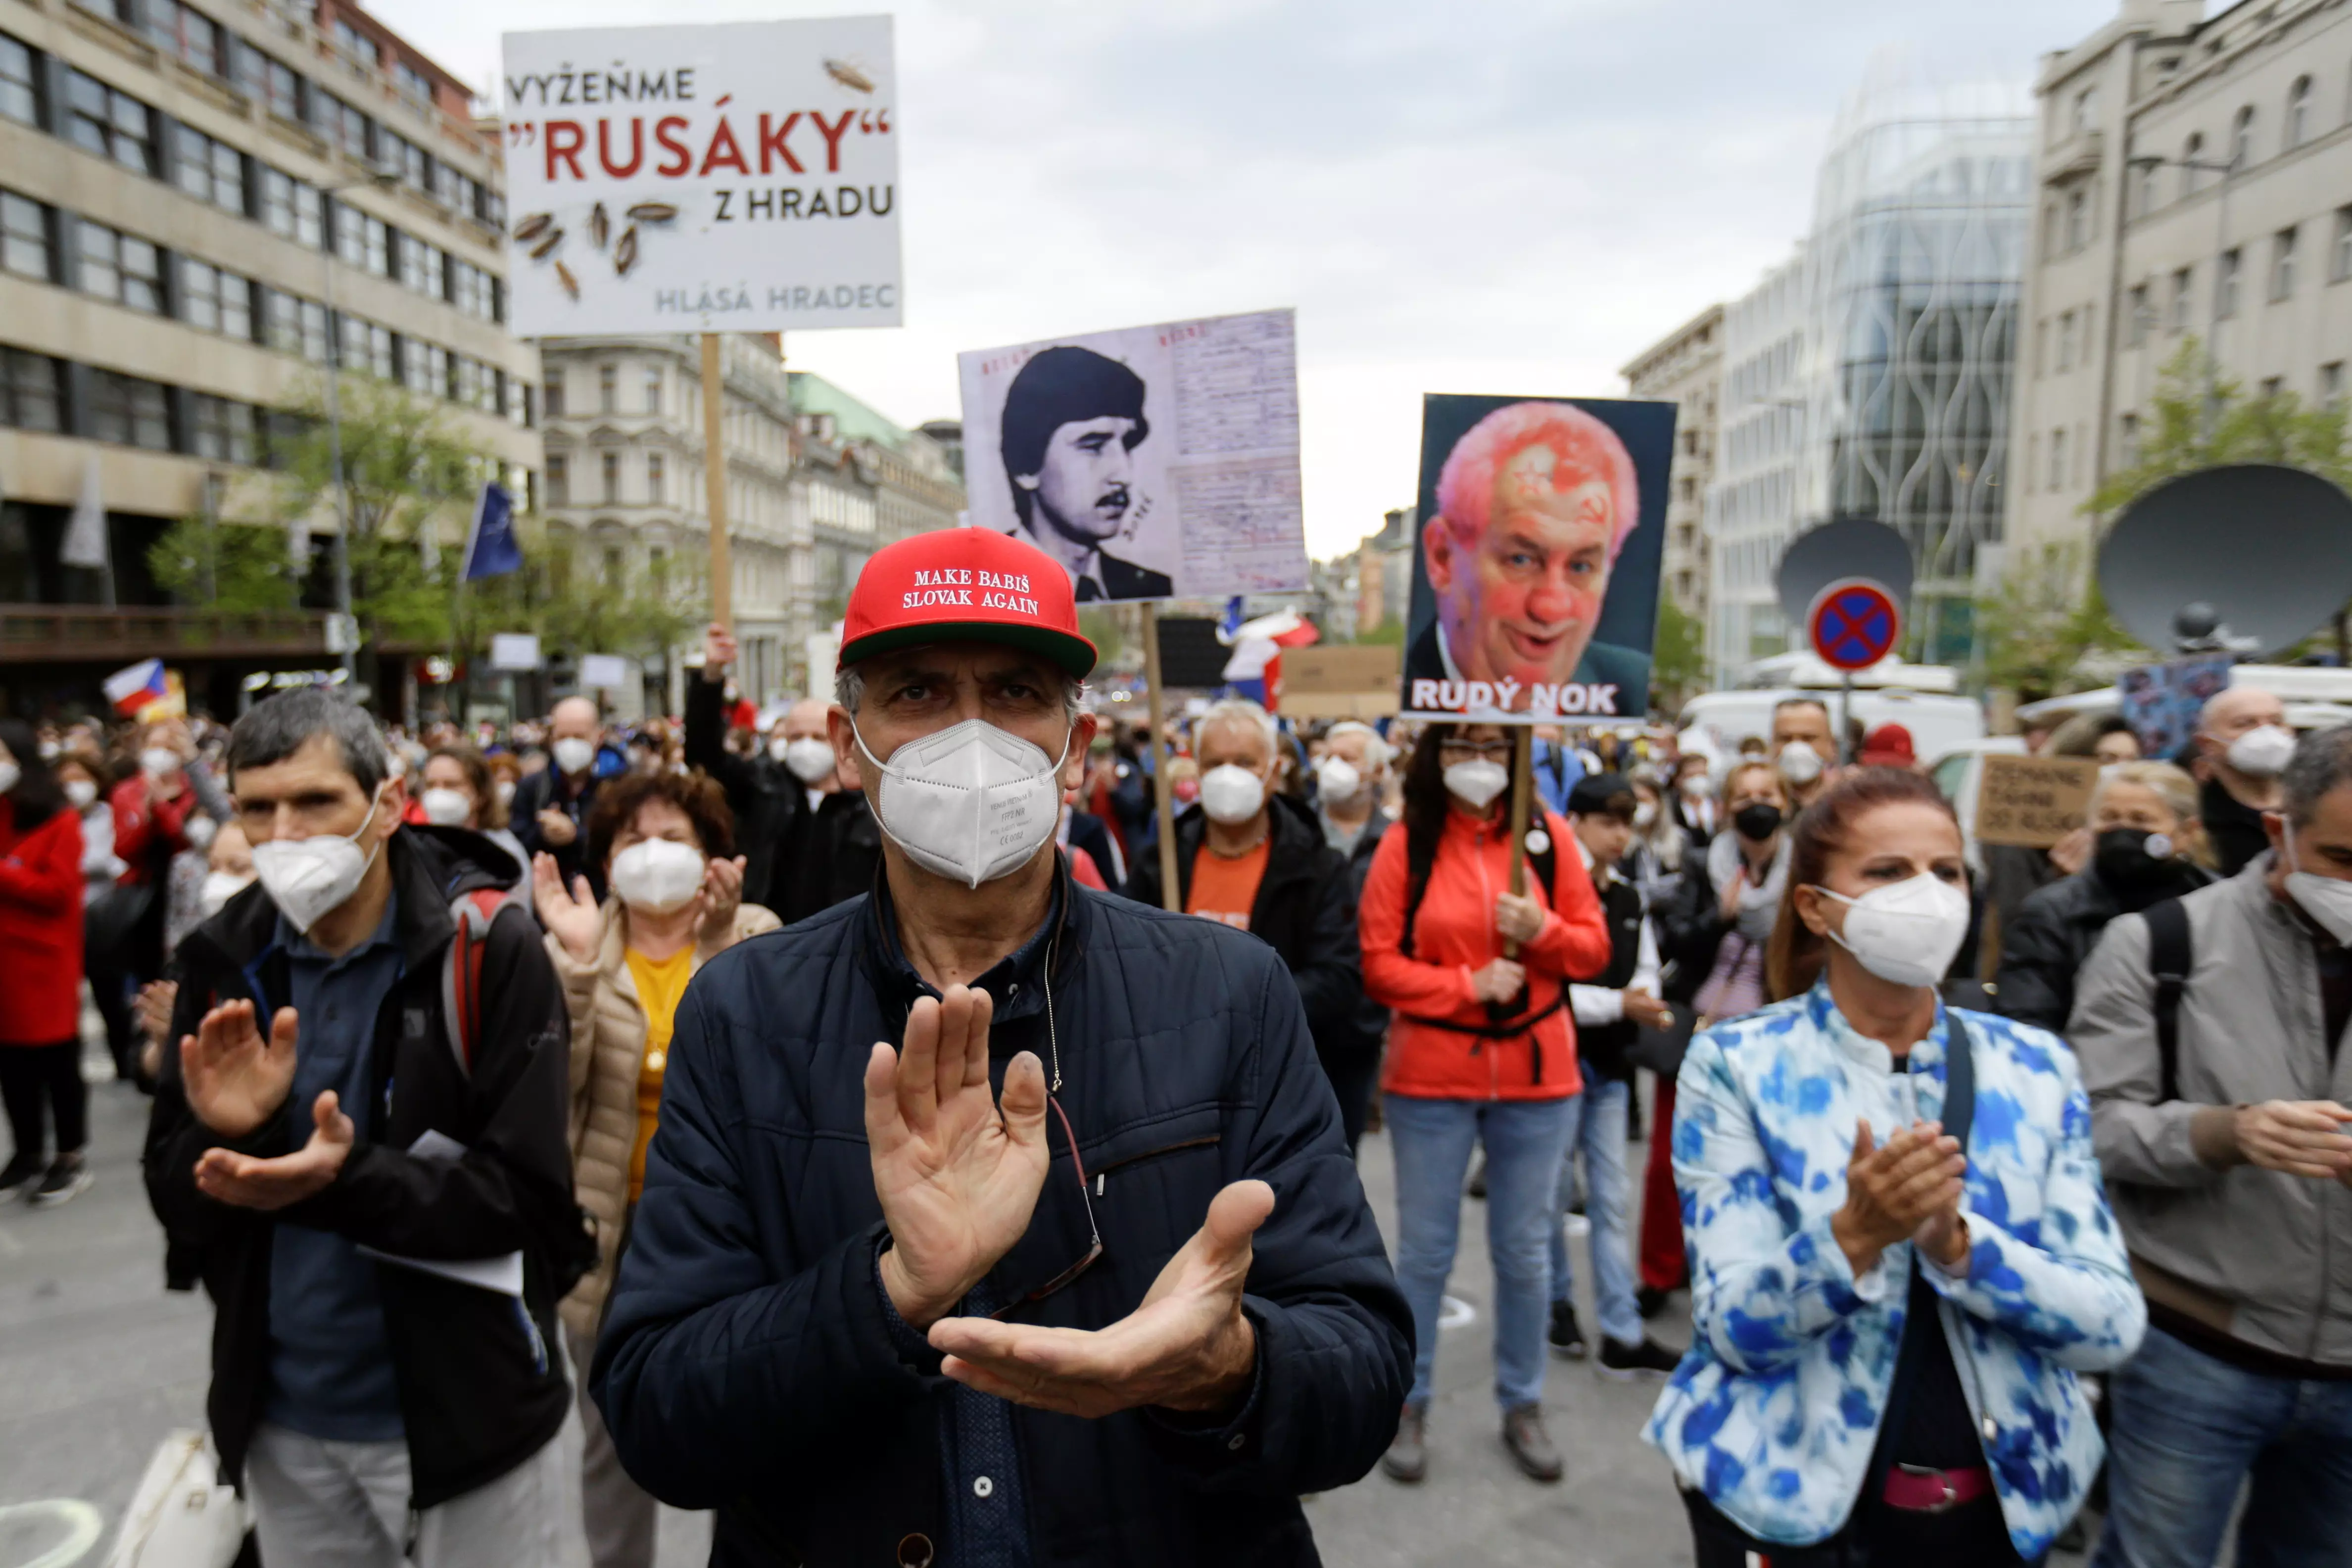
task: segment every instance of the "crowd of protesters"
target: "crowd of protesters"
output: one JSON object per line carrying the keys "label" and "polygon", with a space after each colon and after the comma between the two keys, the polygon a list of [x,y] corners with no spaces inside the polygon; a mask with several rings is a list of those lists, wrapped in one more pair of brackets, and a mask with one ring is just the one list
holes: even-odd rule
{"label": "crowd of protesters", "polygon": [[[2263,692],[2215,696],[2187,756],[2147,759],[2121,721],[2084,718],[2034,742],[2101,768],[2081,829],[2043,851],[1972,844],[1898,725],[1839,737],[1823,703],[1785,701],[1759,737],[1537,729],[1529,833],[1509,831],[1514,730],[1491,725],[1292,724],[1242,697],[1193,706],[1161,738],[1088,708],[1092,653],[1066,604],[1018,630],[902,611],[893,582],[917,570],[1027,570],[995,536],[964,533],[886,549],[860,579],[834,696],[756,712],[731,685],[732,637],[713,626],[678,719],[615,724],[583,695],[530,722],[383,728],[323,690],[271,697],[236,720],[0,727],[0,1080],[14,1140],[0,1189],[55,1207],[90,1182],[80,1019],[87,993],[116,1075],[155,1097],[143,1162],[172,1281],[215,1302],[211,1436],[252,1505],[263,1562],[651,1563],[657,1500],[719,1511],[714,1562],[1309,1561],[1297,1498],[1381,1469],[1409,1486],[1444,1464],[1426,1416],[1465,1204],[1485,1204],[1498,1430],[1507,1459],[1539,1483],[1567,1471],[1542,1399],[1551,1361],[1663,1384],[1647,1435],[1675,1469],[1699,1563],[2038,1563],[2103,1491],[2100,1568],[2202,1568],[2236,1524],[2241,1563],[2340,1563],[2352,1485],[2352,729],[2295,737]],[[1385,1249],[1352,1163],[1369,1129],[1383,1132],[1396,1176]],[[1574,1239],[1589,1260],[1592,1340],[1576,1306]],[[1688,1348],[1652,1336],[1687,1291]],[[1172,807],[1174,888],[1163,881],[1160,792]]]}

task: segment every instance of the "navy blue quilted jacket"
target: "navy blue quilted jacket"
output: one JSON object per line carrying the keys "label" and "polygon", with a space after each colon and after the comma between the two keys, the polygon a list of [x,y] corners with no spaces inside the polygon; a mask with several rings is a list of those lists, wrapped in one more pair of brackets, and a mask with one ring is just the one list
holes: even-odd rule
{"label": "navy blue quilted jacket", "polygon": [[[1073,1285],[1021,1311],[1023,1321],[1095,1330],[1129,1313],[1228,1182],[1263,1177],[1278,1199],[1256,1242],[1244,1300],[1260,1347],[1255,1398],[1241,1427],[1206,1434],[1141,1410],[1092,1421],[1016,1407],[1013,1416],[1034,1563],[1306,1565],[1318,1561],[1297,1498],[1353,1482],[1368,1471],[1391,1437],[1410,1380],[1412,1333],[1292,985],[1274,950],[1243,932],[1092,893],[1064,879],[1060,931],[1025,970],[998,977],[992,1077],[1024,1048],[1049,1057],[1042,981],[1050,951],[1065,1108],[1079,1140],[1106,1251]],[[877,920],[877,894],[740,944],[700,970],[679,1008],[646,1179],[591,1378],[625,1468],[653,1493],[677,1506],[719,1511],[713,1563],[898,1563],[909,1536],[944,1541],[941,1454],[950,1388],[932,1353],[905,1355],[892,1335],[874,1270],[884,1230],[864,1135],[862,1072],[874,1042],[898,1042],[919,982]],[[1085,1254],[1089,1235],[1061,1124],[1048,1116],[1053,1161],[1029,1230],[987,1281],[996,1300],[1017,1299]]]}

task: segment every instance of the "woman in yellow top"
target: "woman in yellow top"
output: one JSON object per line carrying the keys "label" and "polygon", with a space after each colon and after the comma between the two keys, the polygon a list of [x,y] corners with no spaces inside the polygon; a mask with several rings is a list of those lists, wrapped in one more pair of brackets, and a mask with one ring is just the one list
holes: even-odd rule
{"label": "woman in yellow top", "polygon": [[551,855],[539,854],[532,864],[534,901],[571,1018],[571,1142],[577,1197],[598,1233],[599,1260],[561,1306],[578,1375],[585,1443],[583,1483],[587,1531],[594,1568],[652,1568],[658,1505],[623,1471],[586,1388],[587,1370],[645,1174],[646,1151],[657,1124],[663,1076],[677,1008],[696,968],[737,942],[781,924],[768,909],[740,903],[744,860],[732,856],[732,819],[720,787],[700,773],[682,775],[666,769],[615,777],[602,789],[587,824],[589,863],[602,865],[613,896],[599,908],[583,877],[567,890]]}

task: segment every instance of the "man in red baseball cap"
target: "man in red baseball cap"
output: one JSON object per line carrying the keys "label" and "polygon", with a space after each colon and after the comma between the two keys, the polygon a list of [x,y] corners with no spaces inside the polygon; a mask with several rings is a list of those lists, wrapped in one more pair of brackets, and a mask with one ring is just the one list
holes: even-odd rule
{"label": "man in red baseball cap", "polygon": [[1313,1563],[1312,1539],[1297,1498],[1360,1479],[1388,1445],[1411,1375],[1412,1332],[1286,968],[1258,937],[1075,885],[1053,843],[1063,792],[1077,786],[1096,722],[1081,702],[1097,651],[1079,632],[1069,575],[1031,544],[970,528],[901,540],[869,559],[848,601],[830,732],[845,786],[866,791],[886,838],[873,893],[714,957],[679,1006],[645,1186],[591,1381],[629,1473],[666,1501],[718,1511],[716,1553],[730,1563]]}
{"label": "man in red baseball cap", "polygon": [[1864,735],[1858,755],[1858,762],[1864,767],[1888,767],[1909,770],[1916,768],[1917,761],[1913,737],[1906,726],[1890,722],[1874,727]]}

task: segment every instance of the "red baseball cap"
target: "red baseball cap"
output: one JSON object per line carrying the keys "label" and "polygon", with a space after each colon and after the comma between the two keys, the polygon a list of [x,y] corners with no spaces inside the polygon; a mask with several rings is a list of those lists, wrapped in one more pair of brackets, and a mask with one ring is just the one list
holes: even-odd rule
{"label": "red baseball cap", "polygon": [[1075,677],[1086,678],[1097,661],[1097,649],[1080,633],[1070,574],[1034,545],[981,528],[957,527],[919,534],[884,547],[866,560],[848,598],[837,669],[886,652],[950,641],[980,641],[1007,644],[1047,656]]}
{"label": "red baseball cap", "polygon": [[1906,727],[1895,723],[1886,723],[1871,729],[1864,737],[1859,755],[1860,763],[1866,766],[1890,766],[1906,768],[1916,765],[1916,759],[1913,739]]}

